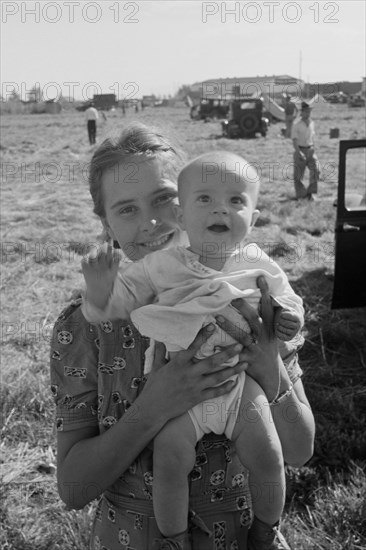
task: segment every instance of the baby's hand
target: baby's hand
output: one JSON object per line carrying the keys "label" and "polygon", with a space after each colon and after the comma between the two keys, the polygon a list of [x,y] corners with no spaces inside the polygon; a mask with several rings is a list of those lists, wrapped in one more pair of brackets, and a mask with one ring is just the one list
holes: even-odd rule
{"label": "baby's hand", "polygon": [[113,250],[112,246],[108,244],[106,249],[104,245],[95,257],[91,255],[82,259],[82,269],[86,284],[86,301],[100,309],[104,309],[112,292],[114,284],[118,271],[120,258]]}
{"label": "baby's hand", "polygon": [[288,341],[295,337],[301,328],[301,321],[298,315],[295,311],[280,308],[276,310],[274,319],[275,323],[275,333],[277,338],[283,341]]}

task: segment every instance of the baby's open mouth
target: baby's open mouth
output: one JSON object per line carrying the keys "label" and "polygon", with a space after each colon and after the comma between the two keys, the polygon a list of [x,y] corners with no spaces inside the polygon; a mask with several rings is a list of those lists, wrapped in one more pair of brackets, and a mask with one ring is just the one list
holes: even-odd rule
{"label": "baby's open mouth", "polygon": [[209,225],[208,230],[217,233],[222,233],[229,230],[228,226],[224,224],[214,224],[210,226]]}

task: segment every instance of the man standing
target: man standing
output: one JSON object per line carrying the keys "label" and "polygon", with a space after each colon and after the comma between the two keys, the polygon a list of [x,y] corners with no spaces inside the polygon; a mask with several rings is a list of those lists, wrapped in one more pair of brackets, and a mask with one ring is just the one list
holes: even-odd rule
{"label": "man standing", "polygon": [[286,94],[284,107],[285,113],[286,130],[285,137],[290,139],[291,138],[292,126],[297,114],[297,108],[294,102],[291,101],[291,96],[288,94]]}
{"label": "man standing", "polygon": [[[294,181],[296,200],[302,198],[306,198],[310,200],[316,200],[315,196],[317,192],[319,173],[319,163],[314,151],[314,142],[315,134],[314,123],[311,119],[311,106],[307,103],[302,101],[301,108],[300,119],[295,122],[292,129],[292,137],[294,148]],[[306,167],[309,167],[309,187],[305,187],[303,181]]]}
{"label": "man standing", "polygon": [[90,105],[86,111],[85,111],[87,123],[87,127],[90,145],[92,145],[96,143],[96,121],[97,121],[99,117],[97,109],[95,107],[93,102],[91,102]]}

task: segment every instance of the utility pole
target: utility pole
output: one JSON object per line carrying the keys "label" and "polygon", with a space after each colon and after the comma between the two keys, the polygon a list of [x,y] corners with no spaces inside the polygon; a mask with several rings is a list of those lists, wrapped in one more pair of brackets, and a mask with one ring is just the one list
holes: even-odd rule
{"label": "utility pole", "polygon": [[299,56],[299,80],[303,79],[302,78],[302,52],[300,49]]}
{"label": "utility pole", "polygon": [[301,87],[302,93],[304,93],[304,89],[302,85],[302,52],[300,49],[299,54],[299,86]]}

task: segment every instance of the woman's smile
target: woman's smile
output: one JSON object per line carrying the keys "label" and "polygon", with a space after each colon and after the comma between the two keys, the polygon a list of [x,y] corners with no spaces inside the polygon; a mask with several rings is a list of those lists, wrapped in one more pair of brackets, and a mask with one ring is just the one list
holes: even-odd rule
{"label": "woman's smile", "polygon": [[171,240],[175,233],[175,230],[174,232],[167,234],[153,240],[141,242],[137,244],[139,244],[139,246],[143,246],[152,249],[158,249],[162,247],[166,247],[164,246]]}

